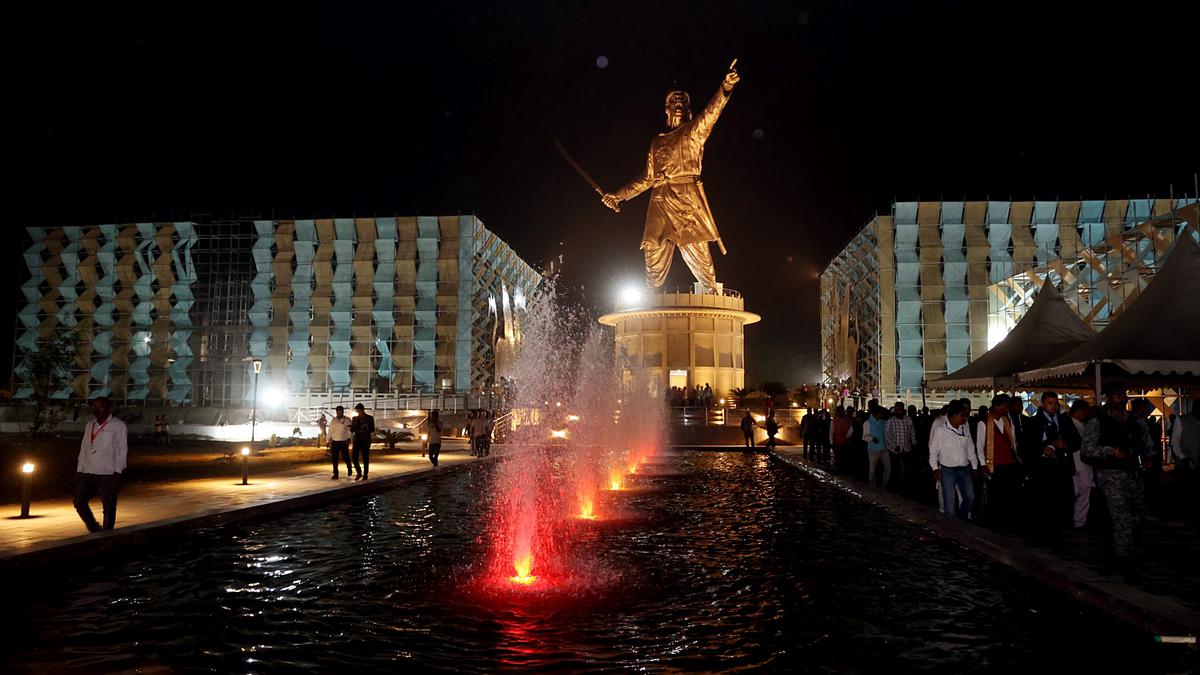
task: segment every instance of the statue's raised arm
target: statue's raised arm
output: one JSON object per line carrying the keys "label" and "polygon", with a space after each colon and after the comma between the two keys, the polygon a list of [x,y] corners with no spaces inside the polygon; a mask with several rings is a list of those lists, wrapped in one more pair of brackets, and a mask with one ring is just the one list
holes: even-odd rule
{"label": "statue's raised arm", "polygon": [[692,129],[693,136],[701,143],[705,142],[729,99],[734,86],[740,81],[740,76],[734,67],[737,63],[735,58],[721,85],[694,123]]}

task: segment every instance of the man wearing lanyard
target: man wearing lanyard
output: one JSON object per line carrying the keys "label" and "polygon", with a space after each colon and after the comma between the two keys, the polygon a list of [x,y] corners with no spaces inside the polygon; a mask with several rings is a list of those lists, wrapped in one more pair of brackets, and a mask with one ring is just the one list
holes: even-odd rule
{"label": "man wearing lanyard", "polygon": [[95,417],[85,427],[77,467],[74,506],[89,531],[96,532],[102,530],[89,506],[89,502],[98,492],[102,503],[104,530],[112,530],[115,525],[117,496],[123,472],[127,464],[127,429],[125,423],[111,415],[111,402],[107,397],[101,396],[92,400],[90,405]]}

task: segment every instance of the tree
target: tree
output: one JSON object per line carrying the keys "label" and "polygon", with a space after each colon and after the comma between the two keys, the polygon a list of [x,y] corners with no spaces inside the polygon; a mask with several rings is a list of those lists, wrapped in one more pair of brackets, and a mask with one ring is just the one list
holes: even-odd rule
{"label": "tree", "polygon": [[755,389],[744,387],[739,387],[729,390],[729,397],[732,401],[735,407],[742,407],[748,394],[752,393]]}
{"label": "tree", "polygon": [[70,384],[72,366],[76,351],[77,334],[60,325],[52,335],[37,340],[33,349],[21,346],[21,358],[14,371],[15,375],[33,391],[25,401],[35,409],[34,418],[30,429],[31,435],[40,435],[51,431],[62,416],[63,408],[54,404],[52,396]]}
{"label": "tree", "polygon": [[759,385],[758,389],[769,396],[774,403],[779,404],[779,397],[786,395],[789,390],[787,386],[780,382],[774,381],[768,381]]}
{"label": "tree", "polygon": [[376,435],[384,444],[388,451],[394,451],[397,443],[402,442],[410,441],[414,439],[414,433],[405,430],[382,429],[384,430],[377,430]]}

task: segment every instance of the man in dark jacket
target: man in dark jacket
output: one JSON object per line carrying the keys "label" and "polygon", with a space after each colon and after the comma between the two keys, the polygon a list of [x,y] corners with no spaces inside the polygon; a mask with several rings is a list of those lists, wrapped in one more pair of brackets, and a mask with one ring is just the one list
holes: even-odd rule
{"label": "man in dark jacket", "polygon": [[[352,443],[352,459],[356,474],[355,480],[367,480],[369,473],[370,449],[372,439],[375,432],[375,426],[373,417],[365,412],[365,406],[361,402],[355,406],[356,414],[351,423]],[[361,455],[362,461],[361,468],[359,461]]]}
{"label": "man in dark jacket", "polygon": [[1069,525],[1073,512],[1074,495],[1073,478],[1075,472],[1074,455],[1081,450],[1082,439],[1070,417],[1061,409],[1058,395],[1053,392],[1044,392],[1041,398],[1041,406],[1036,415],[1027,419],[1024,425],[1025,441],[1024,446],[1028,455],[1027,465],[1032,475],[1042,522],[1056,527]]}
{"label": "man in dark jacket", "polygon": [[744,436],[745,447],[754,447],[753,430],[756,425],[755,421],[748,409],[745,415],[740,422],[740,426]]}

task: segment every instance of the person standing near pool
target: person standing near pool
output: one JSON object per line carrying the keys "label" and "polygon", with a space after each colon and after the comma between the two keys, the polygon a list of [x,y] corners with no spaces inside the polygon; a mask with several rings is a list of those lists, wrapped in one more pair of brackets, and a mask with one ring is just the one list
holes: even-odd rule
{"label": "person standing near pool", "polygon": [[[124,422],[111,415],[111,400],[104,396],[98,396],[90,404],[95,418],[85,425],[77,466],[74,506],[89,532],[115,529],[117,496],[123,472],[127,465],[127,428]],[[97,522],[89,505],[90,499],[99,492],[103,511],[103,528]]]}
{"label": "person standing near pool", "polygon": [[439,411],[435,409],[431,411],[426,423],[427,430],[428,454],[430,461],[435,468],[438,464],[442,439],[441,434],[443,428],[439,418]]}
{"label": "person standing near pool", "polygon": [[[375,429],[374,418],[365,412],[365,407],[361,402],[355,405],[356,414],[351,423],[351,431],[353,438],[353,444],[352,459],[356,474],[355,480],[366,480],[369,474],[370,448]],[[361,455],[362,461],[361,467],[359,461]]]}
{"label": "person standing near pool", "polygon": [[351,464],[349,450],[349,443],[352,436],[350,419],[346,417],[342,406],[336,406],[335,411],[335,416],[329,423],[329,442],[333,468],[332,480],[339,479],[339,458],[345,462],[348,479],[351,475]]}
{"label": "person standing near pool", "polygon": [[[974,501],[973,471],[978,470],[979,464],[976,449],[965,423],[969,410],[969,405],[964,407],[960,401],[954,401],[949,405],[946,415],[935,420],[929,441],[930,453],[929,463],[932,469],[935,482],[940,482],[944,513],[966,520]],[[956,508],[956,487],[962,498],[961,504]]]}
{"label": "person standing near pool", "polygon": [[753,430],[756,425],[755,421],[748,409],[745,415],[740,422],[740,426],[744,436],[745,447],[754,447]]}
{"label": "person standing near pool", "polygon": [[323,411],[316,422],[319,430],[318,441],[318,447],[325,447],[327,440],[327,433],[328,421]]}

